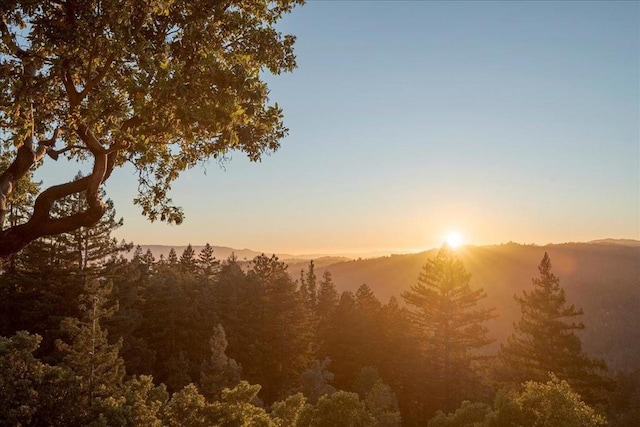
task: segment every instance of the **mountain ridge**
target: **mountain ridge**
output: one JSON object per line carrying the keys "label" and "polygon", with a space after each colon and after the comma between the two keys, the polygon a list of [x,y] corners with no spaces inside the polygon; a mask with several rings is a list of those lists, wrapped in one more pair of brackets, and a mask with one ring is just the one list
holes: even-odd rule
{"label": "mountain ridge", "polygon": [[[226,246],[219,246],[211,245],[214,251],[214,255],[219,259],[226,259],[233,253],[239,260],[250,260],[262,254],[269,255],[275,255],[282,260],[314,260],[322,258],[338,258],[347,260],[366,259],[374,259],[388,256],[403,255],[409,255],[431,251],[438,248],[433,248],[422,251],[409,251],[400,253],[393,251],[383,251],[353,252],[349,251],[336,253],[320,253],[294,254],[255,250],[247,248],[239,249]],[[544,245],[530,244],[522,244],[524,246],[532,246],[539,247],[554,246],[568,244],[591,244],[625,246],[640,246],[640,240],[632,239],[623,239],[606,238],[582,242],[549,243]],[[172,247],[179,256],[189,245],[139,244],[134,246],[140,246],[145,253],[149,248],[157,259],[162,255],[166,257]],[[507,242],[507,243],[483,245],[465,245],[465,247],[473,247],[492,246],[510,244],[521,244],[515,242]],[[191,245],[195,252],[199,253],[205,245]]]}

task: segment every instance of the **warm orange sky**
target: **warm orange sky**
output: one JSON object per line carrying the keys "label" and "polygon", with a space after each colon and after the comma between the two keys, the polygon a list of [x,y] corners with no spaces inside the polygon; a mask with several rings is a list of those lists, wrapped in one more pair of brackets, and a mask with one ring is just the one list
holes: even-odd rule
{"label": "warm orange sky", "polygon": [[[540,244],[608,238],[640,238],[640,57],[639,2],[310,2],[287,17],[280,28],[297,36],[298,68],[292,74],[268,77],[272,100],[282,106],[290,132],[280,150],[257,165],[236,154],[223,171],[217,164],[187,172],[176,184],[171,197],[185,208],[186,222],[179,227],[148,223],[133,204],[136,178],[131,170],[116,170],[106,187],[126,225],[115,235],[138,244],[209,244],[274,252],[305,253],[404,252],[440,246],[447,234],[456,229],[469,244],[491,244],[511,241]],[[36,176],[47,184],[47,164]],[[72,166],[67,171],[72,178],[79,168]]]}

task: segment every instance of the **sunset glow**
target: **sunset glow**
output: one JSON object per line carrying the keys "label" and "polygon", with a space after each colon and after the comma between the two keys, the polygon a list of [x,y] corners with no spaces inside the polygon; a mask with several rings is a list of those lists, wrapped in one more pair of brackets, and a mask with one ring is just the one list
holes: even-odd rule
{"label": "sunset glow", "polygon": [[[115,237],[140,244],[199,245],[210,244],[269,253],[363,256],[419,251],[442,246],[499,244],[511,241],[538,245],[609,238],[640,239],[638,175],[640,155],[638,109],[638,2],[401,2],[332,2],[314,1],[296,9],[283,20],[279,31],[296,35],[297,69],[274,77],[265,72],[270,100],[283,108],[284,126],[290,130],[277,152],[256,164],[239,152],[220,169],[216,162],[184,171],[172,185],[170,197],[184,209],[185,220],[179,227],[146,220],[133,200],[138,198],[137,171],[129,164],[122,173],[113,173],[104,187],[124,222]],[[61,168],[62,160],[45,162],[34,177],[46,186],[72,179],[78,169],[75,162]],[[447,237],[454,229],[464,237],[461,244]],[[549,172],[542,178],[540,164]]]}
{"label": "sunset glow", "polygon": [[464,239],[462,235],[458,232],[456,231],[451,231],[447,236],[445,240],[446,244],[452,248],[456,248],[460,246],[464,243]]}

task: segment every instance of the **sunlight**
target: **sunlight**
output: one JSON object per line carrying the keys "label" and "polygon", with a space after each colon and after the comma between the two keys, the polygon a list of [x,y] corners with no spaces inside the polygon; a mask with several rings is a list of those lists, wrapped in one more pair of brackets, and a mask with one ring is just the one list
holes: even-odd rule
{"label": "sunlight", "polygon": [[458,232],[456,231],[451,231],[447,236],[445,240],[446,244],[450,247],[454,249],[460,247],[464,242],[463,236]]}

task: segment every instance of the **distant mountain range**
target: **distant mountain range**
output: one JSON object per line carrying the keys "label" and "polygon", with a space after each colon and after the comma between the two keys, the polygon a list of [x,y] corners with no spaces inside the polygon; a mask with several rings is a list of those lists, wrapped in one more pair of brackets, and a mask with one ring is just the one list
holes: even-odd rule
{"label": "distant mountain range", "polygon": [[587,243],[598,244],[616,245],[629,246],[640,246],[640,240],[628,239],[602,239],[598,240],[594,240]]}
{"label": "distant mountain range", "polygon": [[[275,254],[279,259],[289,265],[289,271],[297,271],[304,266],[308,265],[309,261],[313,259],[316,266],[321,267],[352,259],[347,257],[318,254],[300,255],[295,255],[282,253],[280,254]],[[249,261],[264,253],[269,256],[273,254],[247,249],[237,249],[221,246],[212,246],[216,258],[220,260],[226,260],[233,254],[241,261]],[[144,253],[150,249],[156,259],[162,257],[166,258],[173,247],[179,257],[188,246],[152,245],[139,245]],[[205,246],[202,245],[191,245],[197,255]],[[132,257],[132,252],[129,252],[128,256]]]}
{"label": "distant mountain range", "polygon": [[[310,260],[321,260],[322,265],[330,265],[330,263],[346,261],[358,259],[373,259],[382,258],[386,256],[397,256],[381,251],[361,253],[348,253],[335,255],[325,254],[297,254],[279,253],[275,254],[279,259],[291,264],[297,264],[307,262]],[[240,261],[249,261],[261,254],[272,255],[270,252],[260,251],[249,249],[238,249],[222,246],[212,246],[216,258],[223,260],[234,254]],[[162,256],[166,258],[173,247],[178,256],[187,248],[187,245],[178,246],[166,245],[140,245],[143,251],[151,250],[156,258]],[[640,240],[628,239],[601,239],[587,242],[585,244],[593,244],[637,247],[640,246]],[[197,254],[204,248],[204,245],[191,245]],[[535,245],[528,245],[530,246],[539,247]],[[546,246],[555,246],[552,244]]]}

